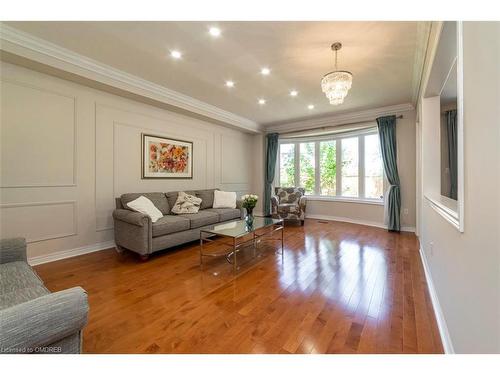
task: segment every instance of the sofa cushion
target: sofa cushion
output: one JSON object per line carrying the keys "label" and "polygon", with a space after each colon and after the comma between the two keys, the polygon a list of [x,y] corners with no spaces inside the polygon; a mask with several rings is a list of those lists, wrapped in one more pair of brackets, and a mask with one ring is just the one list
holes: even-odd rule
{"label": "sofa cushion", "polygon": [[225,221],[233,219],[239,219],[241,216],[241,212],[239,209],[223,208],[210,208],[205,211],[209,212],[213,212],[218,214],[219,216],[219,221]]}
{"label": "sofa cushion", "polygon": [[[169,213],[171,213],[170,211],[174,206],[177,200],[179,191],[174,191],[165,193],[167,199],[169,207]],[[187,194],[196,196],[195,192],[193,191],[183,191]]]}
{"label": "sofa cushion", "polygon": [[201,227],[207,225],[213,224],[219,222],[219,215],[214,212],[209,212],[208,210],[204,210],[197,213],[191,214],[185,214],[177,215],[186,218],[190,219],[190,229]]}
{"label": "sofa cushion", "polygon": [[168,234],[182,231],[190,229],[190,222],[188,218],[185,218],[178,215],[165,215],[157,221],[152,225],[152,236],[156,237]]}
{"label": "sofa cushion", "polygon": [[131,210],[126,204],[142,196],[146,197],[153,203],[155,207],[159,209],[163,215],[170,213],[170,208],[169,203],[165,194],[161,192],[153,192],[149,193],[129,193],[121,195],[121,199],[123,208]]}
{"label": "sofa cushion", "polygon": [[1,295],[25,288],[43,286],[43,282],[27,263],[22,261],[15,262],[0,264],[0,293]]}
{"label": "sofa cushion", "polygon": [[200,209],[205,210],[203,209],[211,208],[213,207],[214,197],[214,191],[219,189],[206,189],[204,190],[196,190],[195,193],[197,197],[202,199]]}
{"label": "sofa cushion", "polygon": [[32,286],[15,290],[10,292],[4,293],[0,293],[0,310],[26,302],[45,295],[50,294],[50,293],[42,284],[37,286]]}

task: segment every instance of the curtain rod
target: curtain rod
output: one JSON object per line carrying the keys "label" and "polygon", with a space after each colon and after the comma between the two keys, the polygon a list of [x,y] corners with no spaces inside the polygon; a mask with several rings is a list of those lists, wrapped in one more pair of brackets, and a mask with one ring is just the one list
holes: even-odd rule
{"label": "curtain rod", "polygon": [[[332,127],[339,126],[354,125],[369,122],[374,120],[364,120],[366,121],[361,121],[348,123],[335,125],[331,126],[325,126],[313,128],[308,128],[300,130],[293,130],[285,132],[279,132],[280,135],[285,134],[295,133],[305,131],[324,130],[324,129]],[[400,116],[396,116],[396,119],[402,119],[404,115],[398,115]]]}

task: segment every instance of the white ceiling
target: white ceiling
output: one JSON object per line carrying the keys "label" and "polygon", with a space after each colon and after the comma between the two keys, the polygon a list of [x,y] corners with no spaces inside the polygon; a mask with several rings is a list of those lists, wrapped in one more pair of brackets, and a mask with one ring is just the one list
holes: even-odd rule
{"label": "white ceiling", "polygon": [[[113,67],[192,97],[261,124],[268,124],[315,116],[331,115],[335,113],[411,102],[413,93],[413,81],[418,40],[418,22],[6,22],[11,26]],[[343,45],[339,55],[339,68],[351,71],[354,75],[352,88],[343,104],[335,107],[329,104],[320,87],[320,81],[323,75],[333,69],[333,57],[330,46],[334,41],[341,41]],[[217,25],[223,32],[218,39],[209,35],[208,27]],[[182,60],[174,60],[168,55],[171,49],[179,49],[183,54]],[[260,69],[265,66],[271,69],[270,76],[261,76]],[[224,86],[225,80],[233,80],[236,86],[231,89]],[[266,106],[260,106],[256,100],[261,97],[267,100]],[[300,92],[294,99],[288,93],[292,88]],[[314,104],[315,109],[311,111],[307,109],[307,104]]]}

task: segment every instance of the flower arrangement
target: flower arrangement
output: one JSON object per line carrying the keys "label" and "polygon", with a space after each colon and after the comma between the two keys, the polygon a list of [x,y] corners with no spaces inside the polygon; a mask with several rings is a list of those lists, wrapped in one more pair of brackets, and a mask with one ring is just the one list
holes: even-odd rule
{"label": "flower arrangement", "polygon": [[247,211],[251,212],[256,205],[258,200],[258,196],[253,194],[246,194],[241,197],[242,201],[243,201],[242,206],[243,207],[247,209]]}
{"label": "flower arrangement", "polygon": [[242,201],[242,207],[246,209],[247,213],[245,220],[248,226],[252,227],[254,219],[253,216],[253,209],[254,209],[256,205],[258,200],[258,196],[253,194],[246,194],[241,197]]}

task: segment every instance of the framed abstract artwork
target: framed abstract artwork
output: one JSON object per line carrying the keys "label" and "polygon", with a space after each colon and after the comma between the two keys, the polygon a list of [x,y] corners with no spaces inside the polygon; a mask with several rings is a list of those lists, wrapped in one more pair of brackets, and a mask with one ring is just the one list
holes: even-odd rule
{"label": "framed abstract artwork", "polygon": [[155,179],[170,178],[191,179],[193,176],[193,142],[172,139],[148,134],[142,134],[142,179]]}

